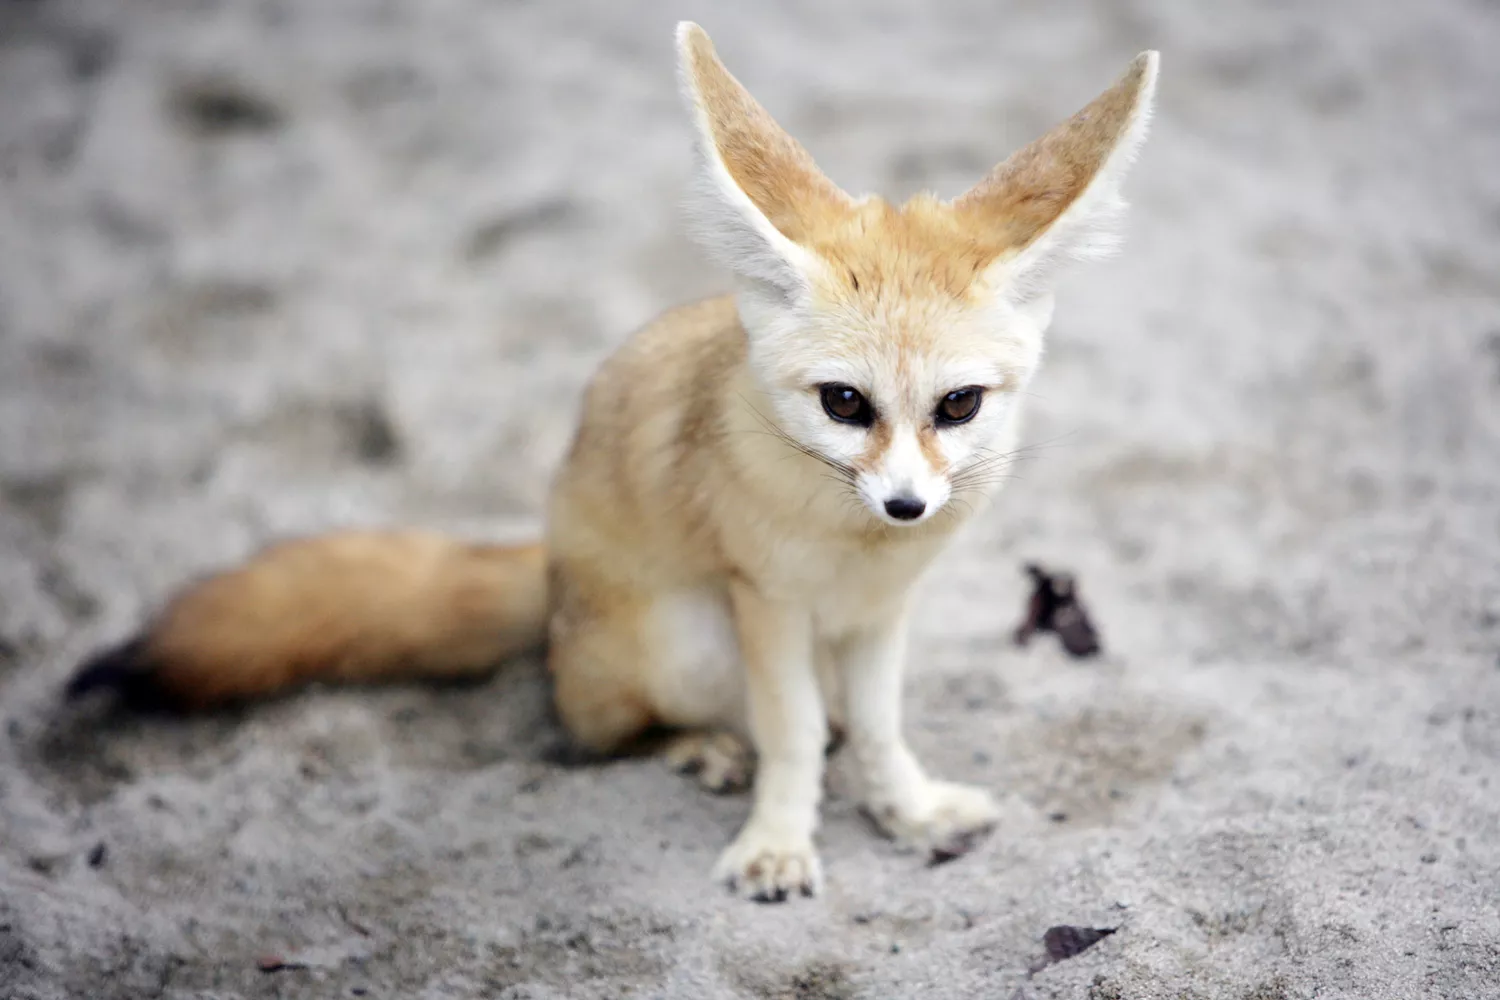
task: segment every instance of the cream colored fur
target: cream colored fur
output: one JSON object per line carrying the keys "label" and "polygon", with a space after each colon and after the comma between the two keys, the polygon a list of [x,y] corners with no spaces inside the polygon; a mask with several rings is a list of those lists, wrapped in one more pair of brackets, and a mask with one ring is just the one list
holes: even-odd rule
{"label": "cream colored fur", "polygon": [[[1013,449],[1022,393],[1039,365],[1052,296],[1038,269],[1061,256],[1093,248],[1117,215],[1119,180],[1144,133],[1155,75],[1155,55],[1144,57],[1107,97],[1104,120],[1008,174],[1002,170],[953,206],[925,197],[901,208],[839,192],[724,69],[702,29],[686,23],[678,31],[682,80],[698,135],[700,235],[741,282],[738,296],[673,311],[646,329],[605,365],[590,389],[579,436],[556,484],[548,544],[554,567],[553,655],[562,711],[574,729],[599,746],[611,746],[649,719],[692,730],[731,730],[749,739],[758,759],[751,815],[716,867],[715,876],[761,899],[818,891],[822,876],[814,844],[830,718],[846,730],[869,811],[888,833],[916,847],[947,850],[964,846],[997,820],[996,803],[986,791],[939,781],[926,773],[902,737],[901,693],[908,607],[913,585],[962,523],[985,506]],[[818,387],[829,382],[857,387],[880,413],[870,428],[838,423],[823,410]],[[1007,199],[1032,202],[1051,197],[1051,221],[1017,242],[989,222]],[[935,429],[933,409],[946,392],[983,386],[981,409],[969,423]],[[918,498],[926,509],[915,521],[897,521],[883,506],[896,493]]]}

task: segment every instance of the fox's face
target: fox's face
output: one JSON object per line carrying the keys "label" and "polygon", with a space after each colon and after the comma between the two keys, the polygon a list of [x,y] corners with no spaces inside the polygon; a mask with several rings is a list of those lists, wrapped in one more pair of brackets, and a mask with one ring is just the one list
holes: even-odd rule
{"label": "fox's face", "polygon": [[1002,480],[1010,468],[1010,425],[1016,401],[1037,367],[1050,301],[1045,295],[1019,309],[1001,298],[946,301],[930,294],[864,297],[864,288],[880,286],[880,278],[871,272],[856,290],[851,283],[823,290],[781,327],[751,338],[751,358],[780,431],[830,466],[833,480],[845,486],[877,520],[894,525],[916,525]]}
{"label": "fox's face", "polygon": [[1036,371],[1052,309],[1051,283],[1057,261],[1103,254],[1113,247],[1113,225],[1123,207],[1118,186],[1145,133],[1156,75],[1155,54],[1142,55],[1119,82],[1067,122],[1008,159],[968,193],[948,203],[924,194],[897,208],[876,197],[852,198],[833,184],[723,67],[702,29],[685,24],[678,35],[683,77],[699,134],[704,241],[741,280],[739,300],[753,370],[771,410],[760,416],[789,445],[824,464],[833,483],[855,495],[876,519],[895,526],[921,524],[975,492],[987,492],[1007,473],[1015,401]]}

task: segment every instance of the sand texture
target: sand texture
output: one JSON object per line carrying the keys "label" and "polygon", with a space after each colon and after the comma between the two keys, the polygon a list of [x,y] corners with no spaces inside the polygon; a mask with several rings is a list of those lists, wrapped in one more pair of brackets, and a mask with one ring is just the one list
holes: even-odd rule
{"label": "sand texture", "polygon": [[[1265,2],[504,2],[500,0],[11,0],[0,4],[0,999],[185,998],[1076,998],[1080,1000],[1500,997],[1500,62],[1500,6],[1482,0]],[[711,797],[652,760],[577,767],[550,717],[540,663],[520,662],[473,690],[318,691],[224,718],[146,723],[62,710],[58,691],[80,656],[125,634],[177,584],[280,537],[344,525],[416,524],[496,538],[533,532],[584,381],[601,357],[661,308],[727,287],[688,239],[680,210],[690,139],[673,80],[672,25],[681,16],[703,22],[729,65],[846,189],[951,196],[1107,85],[1142,48],[1162,50],[1159,116],[1126,190],[1134,206],[1124,257],[1075,270],[1065,286],[1025,433],[1036,448],[998,504],[924,583],[912,643],[907,712],[913,745],[937,773],[991,786],[1004,801],[1004,827],[974,855],[933,869],[876,837],[850,801],[845,763],[835,763],[822,836],[825,896],[774,908],[733,901],[706,877],[749,808],[745,797]],[[1029,558],[1077,571],[1108,648],[1101,660],[1070,661],[1050,636],[1015,650]],[[1056,924],[1120,929],[1083,954],[1026,977]]]}

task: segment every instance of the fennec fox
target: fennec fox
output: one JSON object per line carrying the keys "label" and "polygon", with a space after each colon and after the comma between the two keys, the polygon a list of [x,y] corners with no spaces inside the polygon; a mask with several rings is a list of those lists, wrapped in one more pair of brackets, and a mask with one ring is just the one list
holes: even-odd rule
{"label": "fennec fox", "polygon": [[826,741],[836,728],[854,757],[866,810],[888,835],[922,850],[960,852],[995,824],[998,806],[986,791],[929,777],[902,737],[901,694],[909,599],[916,579],[998,486],[1014,448],[1023,393],[1039,366],[1057,264],[1109,250],[1120,209],[1120,183],[1147,130],[1158,56],[1142,53],[1112,88],[951,202],[921,194],[898,208],[875,196],[853,198],[832,183],[723,66],[703,29],[686,22],[677,29],[681,79],[697,134],[701,237],[737,281],[736,294],[670,311],[633,336],[592,378],[574,442],[550,494],[545,543],[505,549],[419,533],[346,533],[277,545],[241,567],[183,590],[137,638],[86,663],[70,690],[109,687],[195,709],[262,695],[303,681],[475,674],[522,648],[545,643],[560,719],[583,747],[610,753],[656,726],[680,731],[674,758],[706,768],[711,784],[731,784],[755,754],[751,817],[718,862],[714,876],[754,899],[817,893],[822,876],[815,848]]}

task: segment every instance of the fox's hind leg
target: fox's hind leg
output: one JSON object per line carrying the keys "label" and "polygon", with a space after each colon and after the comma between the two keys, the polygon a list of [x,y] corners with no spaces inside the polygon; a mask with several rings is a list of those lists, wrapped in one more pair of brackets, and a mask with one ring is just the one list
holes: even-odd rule
{"label": "fox's hind leg", "polygon": [[550,586],[554,602],[550,628],[549,663],[554,680],[556,702],[563,722],[578,741],[591,750],[606,753],[619,750],[650,727],[684,731],[670,746],[668,760],[681,770],[694,770],[704,785],[727,791],[749,782],[753,758],[738,735],[745,732],[743,680],[736,638],[725,594],[709,589],[656,593],[602,579],[579,566],[558,564],[552,570]]}
{"label": "fox's hind leg", "polygon": [[[681,733],[670,740],[662,752],[663,761],[674,771],[694,777],[702,788],[714,794],[723,795],[740,793],[750,789],[755,771],[755,753],[744,738],[728,730],[695,730]],[[830,718],[830,739],[825,754],[831,758],[843,745],[845,735],[840,725]]]}
{"label": "fox's hind leg", "polygon": [[730,794],[745,791],[750,787],[754,771],[754,753],[742,738],[726,730],[698,730],[680,734],[669,743],[663,753],[663,759],[673,770],[694,776],[703,788],[714,794]]}
{"label": "fox's hind leg", "polygon": [[738,645],[727,595],[714,588],[680,590],[656,598],[649,617],[648,642],[651,661],[647,682],[660,722],[682,731],[667,744],[662,758],[673,770],[694,776],[703,788],[718,795],[747,790],[754,775],[755,755],[747,742],[743,682]]}
{"label": "fox's hind leg", "polygon": [[560,718],[572,737],[588,750],[604,754],[615,753],[659,721],[644,682],[648,653],[642,604],[629,593],[587,587],[553,567],[552,575],[553,609],[549,625],[548,667],[553,679],[554,699]]}

